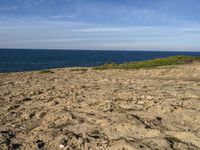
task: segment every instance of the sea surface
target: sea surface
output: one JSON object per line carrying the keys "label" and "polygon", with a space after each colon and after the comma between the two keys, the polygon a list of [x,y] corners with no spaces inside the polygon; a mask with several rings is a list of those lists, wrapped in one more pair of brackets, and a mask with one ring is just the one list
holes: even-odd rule
{"label": "sea surface", "polygon": [[112,63],[110,62],[120,63],[134,61],[138,61],[151,59],[156,58],[160,58],[177,55],[183,55],[200,56],[200,52],[169,52],[163,51],[165,52],[157,51],[109,51],[75,50],[42,50],[36,49],[38,50],[30,49],[0,49],[0,72],[11,72],[28,71],[48,69],[52,68],[71,67],[77,67],[79,66],[84,67],[88,67],[101,65],[105,63]]}

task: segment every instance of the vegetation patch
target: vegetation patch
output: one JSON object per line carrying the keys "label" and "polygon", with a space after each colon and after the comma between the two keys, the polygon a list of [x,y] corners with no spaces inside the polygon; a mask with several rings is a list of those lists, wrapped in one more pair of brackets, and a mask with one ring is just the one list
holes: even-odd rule
{"label": "vegetation patch", "polygon": [[74,69],[70,69],[70,71],[87,71],[89,69],[85,68],[72,68]]}
{"label": "vegetation patch", "polygon": [[194,62],[200,62],[200,57],[198,56],[188,56],[181,55],[177,56],[173,56],[165,58],[160,58],[151,60],[141,61],[131,62],[127,62],[122,64],[118,64],[114,63],[105,64],[101,66],[94,67],[94,69],[127,69],[133,69],[148,68],[152,68],[160,66],[166,66],[177,65],[188,64]]}
{"label": "vegetation patch", "polygon": [[38,73],[55,73],[53,71],[49,70],[43,70]]}

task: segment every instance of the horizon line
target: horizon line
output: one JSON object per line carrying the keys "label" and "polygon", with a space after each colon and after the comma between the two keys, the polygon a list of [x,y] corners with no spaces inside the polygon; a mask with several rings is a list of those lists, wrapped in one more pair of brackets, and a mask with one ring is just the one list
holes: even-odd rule
{"label": "horizon line", "polygon": [[64,51],[68,51],[66,50],[71,51],[118,51],[123,52],[124,50],[124,52],[128,51],[128,52],[132,51],[151,52],[200,52],[200,50],[157,50],[159,49],[153,50],[147,50],[143,49],[139,50],[130,50],[132,49],[128,50],[126,48],[126,50],[109,49],[105,50],[107,49],[75,49],[71,48],[73,49],[55,48],[0,48],[0,50],[53,50]]}

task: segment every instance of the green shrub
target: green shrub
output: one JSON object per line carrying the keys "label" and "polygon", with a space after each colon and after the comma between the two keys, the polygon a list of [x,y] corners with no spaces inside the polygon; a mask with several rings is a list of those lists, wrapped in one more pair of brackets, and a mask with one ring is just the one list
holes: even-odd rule
{"label": "green shrub", "polygon": [[133,69],[148,68],[152,68],[160,66],[163,66],[178,65],[191,63],[195,61],[200,61],[200,57],[196,56],[185,56],[179,55],[181,56],[173,56],[165,58],[161,58],[150,60],[134,62],[128,62],[121,64],[109,63],[111,64],[103,64],[105,65],[95,67],[94,69]]}

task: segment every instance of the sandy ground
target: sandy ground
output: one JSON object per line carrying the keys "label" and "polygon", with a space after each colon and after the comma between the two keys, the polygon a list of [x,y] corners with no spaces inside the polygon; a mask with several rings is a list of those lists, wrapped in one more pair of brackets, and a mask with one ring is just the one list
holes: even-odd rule
{"label": "sandy ground", "polygon": [[13,150],[17,149],[28,150],[60,150],[82,150],[159,150],[200,150],[200,63],[188,65],[153,69],[129,70],[105,70],[101,71],[89,69],[88,70],[64,69],[53,69],[54,73],[42,73],[38,71],[34,72],[0,74],[0,150],[8,149]]}

